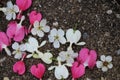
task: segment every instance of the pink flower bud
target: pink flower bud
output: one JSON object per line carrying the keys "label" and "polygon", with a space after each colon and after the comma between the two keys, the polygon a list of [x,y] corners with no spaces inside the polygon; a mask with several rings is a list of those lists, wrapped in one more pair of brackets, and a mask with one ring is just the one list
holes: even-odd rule
{"label": "pink flower bud", "polygon": [[25,65],[23,61],[20,61],[16,62],[13,66],[13,70],[14,72],[19,74],[20,75],[24,74],[25,70]]}
{"label": "pink flower bud", "polygon": [[30,7],[32,3],[32,0],[16,0],[16,3],[21,11],[24,11]]}
{"label": "pink flower bud", "polygon": [[92,69],[95,65],[97,57],[96,51],[94,50],[90,50],[87,48],[82,48],[79,53],[78,60],[79,61],[83,64],[84,64],[85,68],[87,66]]}
{"label": "pink flower bud", "polygon": [[32,24],[36,21],[40,21],[42,17],[41,13],[37,13],[36,11],[32,11],[29,16],[30,23]]}
{"label": "pink flower bud", "polygon": [[45,72],[45,66],[43,64],[39,63],[40,64],[34,65],[30,68],[30,70],[32,74],[33,75],[38,78],[41,79],[43,76]]}
{"label": "pink flower bud", "polygon": [[80,65],[77,61],[75,62],[74,62],[72,67],[71,68],[72,75],[73,79],[75,79],[81,77],[85,74],[85,68],[81,63]]}

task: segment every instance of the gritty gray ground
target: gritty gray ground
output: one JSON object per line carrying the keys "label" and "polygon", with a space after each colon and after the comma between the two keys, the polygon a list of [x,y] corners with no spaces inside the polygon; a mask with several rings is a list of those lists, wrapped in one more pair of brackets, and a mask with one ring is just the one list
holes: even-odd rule
{"label": "gritty gray ground", "polygon": [[[58,29],[61,28],[65,30],[72,28],[77,24],[77,29],[78,29],[82,32],[82,36],[81,41],[85,41],[87,45],[83,46],[74,46],[74,50],[77,52],[83,47],[87,47],[91,49],[95,49],[97,51],[98,57],[98,61],[99,59],[99,58],[102,54],[107,55],[111,55],[113,59],[112,64],[113,62],[114,67],[110,70],[104,73],[99,69],[96,68],[96,67],[92,70],[86,69],[86,72],[84,76],[77,80],[86,80],[86,78],[90,78],[92,80],[120,80],[120,55],[117,54],[120,48],[120,6],[118,0],[33,0],[33,3],[30,9],[23,13],[26,14],[33,10],[37,10],[37,11],[42,13],[44,19],[45,17],[48,21],[49,26],[50,24],[51,29],[55,27],[56,28]],[[31,75],[29,70],[31,65],[36,64],[42,62],[41,60],[33,59],[25,59],[25,62],[27,67],[26,72],[24,75],[20,76],[12,72],[12,66],[17,60],[14,59],[12,55],[12,57],[7,56],[5,52],[3,50],[0,54],[0,60],[4,58],[5,58],[5,60],[0,62],[0,80],[3,80],[4,77],[9,77],[10,80],[37,80],[36,78]],[[65,50],[68,45],[68,44],[60,46],[62,47],[58,49],[54,49],[52,45],[53,44],[48,43],[46,46],[41,49],[44,53],[46,50],[50,50],[56,57],[60,51]],[[5,31],[7,27],[8,22],[5,18],[4,14],[1,11],[0,14],[0,29],[1,31]],[[54,76],[53,71],[46,71],[44,76],[43,79],[43,80],[47,80],[49,79],[53,80],[57,80]],[[0,7],[6,6],[6,4],[7,0],[0,0]],[[56,27],[52,25],[52,23],[57,21],[60,24]],[[29,22],[27,19],[24,24],[24,25],[29,26]],[[46,36],[41,40],[48,40],[47,35],[46,33]],[[71,80],[71,76],[67,79],[65,80]],[[55,65],[56,63],[57,62],[53,62],[52,65]],[[50,65],[46,65],[47,69]],[[12,0],[13,2],[16,0]]]}

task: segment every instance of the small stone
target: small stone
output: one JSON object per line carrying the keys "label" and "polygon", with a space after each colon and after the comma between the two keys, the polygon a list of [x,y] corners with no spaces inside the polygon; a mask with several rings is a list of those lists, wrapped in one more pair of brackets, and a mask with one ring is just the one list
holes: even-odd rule
{"label": "small stone", "polygon": [[53,22],[53,26],[58,26],[58,22]]}
{"label": "small stone", "polygon": [[112,14],[112,10],[107,10],[107,14]]}
{"label": "small stone", "polygon": [[120,49],[117,50],[117,55],[120,55]]}
{"label": "small stone", "polygon": [[3,80],[9,80],[9,78],[8,77],[4,77]]}
{"label": "small stone", "polygon": [[78,0],[79,4],[82,0]]}
{"label": "small stone", "polygon": [[119,18],[120,18],[120,14],[116,14],[116,17]]}
{"label": "small stone", "polygon": [[85,39],[89,38],[89,37],[88,33],[84,32],[86,33],[83,33],[83,39]]}

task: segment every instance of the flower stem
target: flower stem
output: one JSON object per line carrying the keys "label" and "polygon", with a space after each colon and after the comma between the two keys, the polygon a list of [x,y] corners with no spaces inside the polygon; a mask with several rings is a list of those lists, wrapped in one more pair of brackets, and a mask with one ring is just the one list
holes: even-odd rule
{"label": "flower stem", "polygon": [[32,28],[32,24],[31,23],[28,29],[28,33],[30,33]]}
{"label": "flower stem", "polygon": [[43,80],[41,78],[38,80]]}
{"label": "flower stem", "polygon": [[22,11],[19,11],[18,16],[17,14],[17,19],[20,19],[21,17]]}
{"label": "flower stem", "polygon": [[72,50],[72,43],[70,43],[69,48],[68,46],[67,50]]}
{"label": "flower stem", "polygon": [[26,56],[26,53],[23,53],[21,61],[23,61]]}

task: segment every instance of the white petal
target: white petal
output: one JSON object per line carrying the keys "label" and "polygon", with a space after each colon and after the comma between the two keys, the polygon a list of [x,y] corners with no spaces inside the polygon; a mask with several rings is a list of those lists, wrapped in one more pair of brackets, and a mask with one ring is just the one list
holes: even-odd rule
{"label": "white petal", "polygon": [[39,56],[41,59],[43,57],[43,53],[38,50],[36,50],[36,52]]}
{"label": "white petal", "polygon": [[105,55],[101,55],[100,57],[101,61],[105,61],[106,59]]}
{"label": "white petal", "polygon": [[48,26],[44,26],[43,29],[44,32],[49,32],[50,31],[50,27]]}
{"label": "white petal", "polygon": [[60,37],[59,39],[60,43],[65,44],[66,43],[66,39],[64,37]]}
{"label": "white petal", "polygon": [[44,36],[44,32],[40,30],[38,32],[37,30],[37,34],[39,37],[43,37]]}
{"label": "white petal", "polygon": [[60,36],[64,36],[64,31],[62,29],[58,29],[58,35]]}
{"label": "white petal", "polygon": [[22,58],[22,53],[16,53],[14,57],[15,59],[19,59]]}
{"label": "white petal", "polygon": [[108,64],[107,68],[108,67],[110,70],[113,66],[113,65],[112,63]]}
{"label": "white petal", "polygon": [[12,18],[12,13],[7,13],[6,18],[7,20],[11,20]]}
{"label": "white petal", "polygon": [[72,64],[74,61],[74,59],[70,57],[70,58],[67,59],[67,63]]}
{"label": "white petal", "polygon": [[75,45],[85,45],[87,43],[83,42],[80,42]]}
{"label": "white petal", "polygon": [[55,77],[58,79],[62,79],[62,78],[66,79],[67,78],[69,74],[67,68],[63,65],[56,67],[55,70]]}
{"label": "white petal", "polygon": [[36,28],[40,26],[39,24],[39,21],[35,21],[33,25],[34,25],[35,29]]}
{"label": "white petal", "polygon": [[60,46],[60,45],[59,41],[55,40],[53,43],[54,48],[59,48]]}
{"label": "white petal", "polygon": [[111,62],[112,61],[112,57],[111,56],[107,56],[106,59],[107,62]]}
{"label": "white petal", "polygon": [[68,42],[72,43],[76,43],[80,40],[81,36],[81,32],[78,30],[74,31],[73,29],[68,29],[66,33],[66,37]]}
{"label": "white petal", "polygon": [[46,41],[42,41],[40,45],[40,47],[44,46],[46,43]]}
{"label": "white petal", "polygon": [[54,42],[54,36],[49,35],[48,34],[49,42]]}
{"label": "white petal", "polygon": [[15,18],[16,20],[16,14],[15,13],[11,14],[14,16],[12,17],[14,21]]}
{"label": "white petal", "polygon": [[108,68],[104,66],[103,68],[102,66],[102,71],[104,72],[108,71]]}
{"label": "white petal", "polygon": [[4,48],[7,54],[7,55],[11,56],[11,52],[7,47],[5,48]]}
{"label": "white petal", "polygon": [[29,52],[34,52],[35,50],[35,48],[29,44],[28,43],[24,44],[26,45],[26,50]]}
{"label": "white petal", "polygon": [[27,58],[31,58],[33,55],[34,54],[29,54],[25,57]]}
{"label": "white petal", "polygon": [[14,5],[14,11],[18,13],[19,11],[19,7],[16,5]]}
{"label": "white petal", "polygon": [[57,34],[57,29],[53,28],[50,32],[51,37],[52,36],[56,36]]}
{"label": "white petal", "polygon": [[31,45],[35,47],[38,47],[38,42],[36,38],[32,37],[30,37],[29,40],[28,40]]}
{"label": "white petal", "polygon": [[36,28],[32,28],[31,32],[34,36],[35,35],[37,34],[37,29]]}
{"label": "white petal", "polygon": [[25,51],[26,49],[26,45],[25,44],[21,44],[20,47],[20,51]]}
{"label": "white petal", "polygon": [[11,1],[8,1],[7,3],[7,7],[11,9],[13,8],[13,5]]}
{"label": "white petal", "polygon": [[47,64],[48,64],[52,63],[52,59],[50,59],[54,56],[50,53],[44,53],[43,57],[41,59]]}
{"label": "white petal", "polygon": [[103,64],[103,62],[101,61],[97,61],[96,64],[97,68],[102,68]]}
{"label": "white petal", "polygon": [[57,66],[52,66],[47,69],[50,70],[51,70],[55,68]]}
{"label": "white petal", "polygon": [[47,22],[46,19],[42,19],[40,23],[40,26],[45,27]]}
{"label": "white petal", "polygon": [[15,50],[18,50],[20,46],[19,45],[17,42],[15,42],[12,44],[12,48]]}

